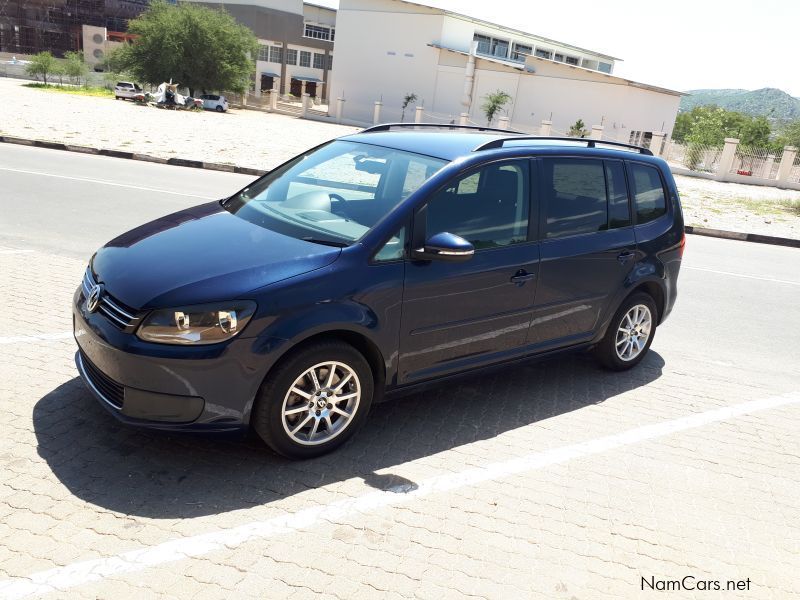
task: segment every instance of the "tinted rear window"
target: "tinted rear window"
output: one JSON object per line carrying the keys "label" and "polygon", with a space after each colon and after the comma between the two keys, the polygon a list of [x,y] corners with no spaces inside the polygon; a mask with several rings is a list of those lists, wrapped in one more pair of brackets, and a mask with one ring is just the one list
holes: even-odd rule
{"label": "tinted rear window", "polygon": [[635,201],[635,207],[638,224],[646,223],[656,219],[666,213],[666,200],[660,174],[656,168],[638,163],[630,163],[632,190]]}
{"label": "tinted rear window", "polygon": [[545,238],[562,237],[600,231],[607,228],[608,218],[604,165],[600,159],[544,159],[544,198],[546,214],[545,223]]}

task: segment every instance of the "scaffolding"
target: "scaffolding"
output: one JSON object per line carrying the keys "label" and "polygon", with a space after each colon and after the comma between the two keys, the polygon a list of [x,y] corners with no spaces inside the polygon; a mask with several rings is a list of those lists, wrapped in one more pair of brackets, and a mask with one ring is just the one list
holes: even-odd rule
{"label": "scaffolding", "polygon": [[55,56],[63,56],[65,52],[80,50],[82,45],[82,25],[104,27],[109,31],[126,32],[129,20],[135,18],[147,8],[150,0],[0,0],[0,53],[17,55],[28,55],[50,50]]}

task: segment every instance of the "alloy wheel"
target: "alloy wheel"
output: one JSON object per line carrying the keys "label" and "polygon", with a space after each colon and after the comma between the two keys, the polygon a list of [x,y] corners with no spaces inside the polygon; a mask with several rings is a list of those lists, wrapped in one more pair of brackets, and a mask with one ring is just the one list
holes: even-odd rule
{"label": "alloy wheel", "polygon": [[329,361],[316,364],[305,371],[293,382],[284,398],[282,406],[282,423],[285,431],[294,442],[303,445],[318,445],[329,441],[343,432],[350,424],[358,409],[361,396],[361,385],[355,370],[345,363],[334,361]]}
{"label": "alloy wheel", "polygon": [[618,357],[623,361],[630,361],[636,358],[646,346],[651,333],[652,323],[652,315],[650,310],[645,304],[636,304],[627,311],[619,324],[615,340],[615,349]]}

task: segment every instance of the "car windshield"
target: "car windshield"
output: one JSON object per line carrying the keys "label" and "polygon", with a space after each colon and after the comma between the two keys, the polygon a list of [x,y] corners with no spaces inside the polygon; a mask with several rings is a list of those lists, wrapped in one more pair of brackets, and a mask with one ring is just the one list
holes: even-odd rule
{"label": "car windshield", "polygon": [[324,146],[300,156],[256,181],[250,186],[225,201],[223,205],[228,211],[255,224],[294,237],[325,244],[346,246],[360,239],[384,216],[447,163],[443,160],[399,150],[349,141],[334,141]]}

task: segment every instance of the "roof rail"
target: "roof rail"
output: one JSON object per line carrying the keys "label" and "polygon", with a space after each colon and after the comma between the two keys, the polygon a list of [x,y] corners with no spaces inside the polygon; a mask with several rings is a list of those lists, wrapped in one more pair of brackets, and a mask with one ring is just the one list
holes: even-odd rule
{"label": "roof rail", "polygon": [[550,136],[510,136],[486,142],[476,147],[473,151],[477,151],[501,148],[504,147],[504,143],[510,141],[528,140],[533,141],[563,141],[577,143],[585,143],[588,148],[594,148],[598,145],[603,146],[613,146],[622,147],[638,151],[639,153],[652,156],[652,152],[648,149],[643,147],[620,142],[601,140],[597,139]]}
{"label": "roof rail", "polygon": [[510,134],[521,133],[513,130],[493,128],[480,126],[453,124],[425,123],[384,123],[363,129],[360,133],[369,133],[383,131],[388,131],[394,128],[420,128],[443,129],[459,129],[470,130],[478,132],[482,131],[489,132],[496,132],[504,134]]}

